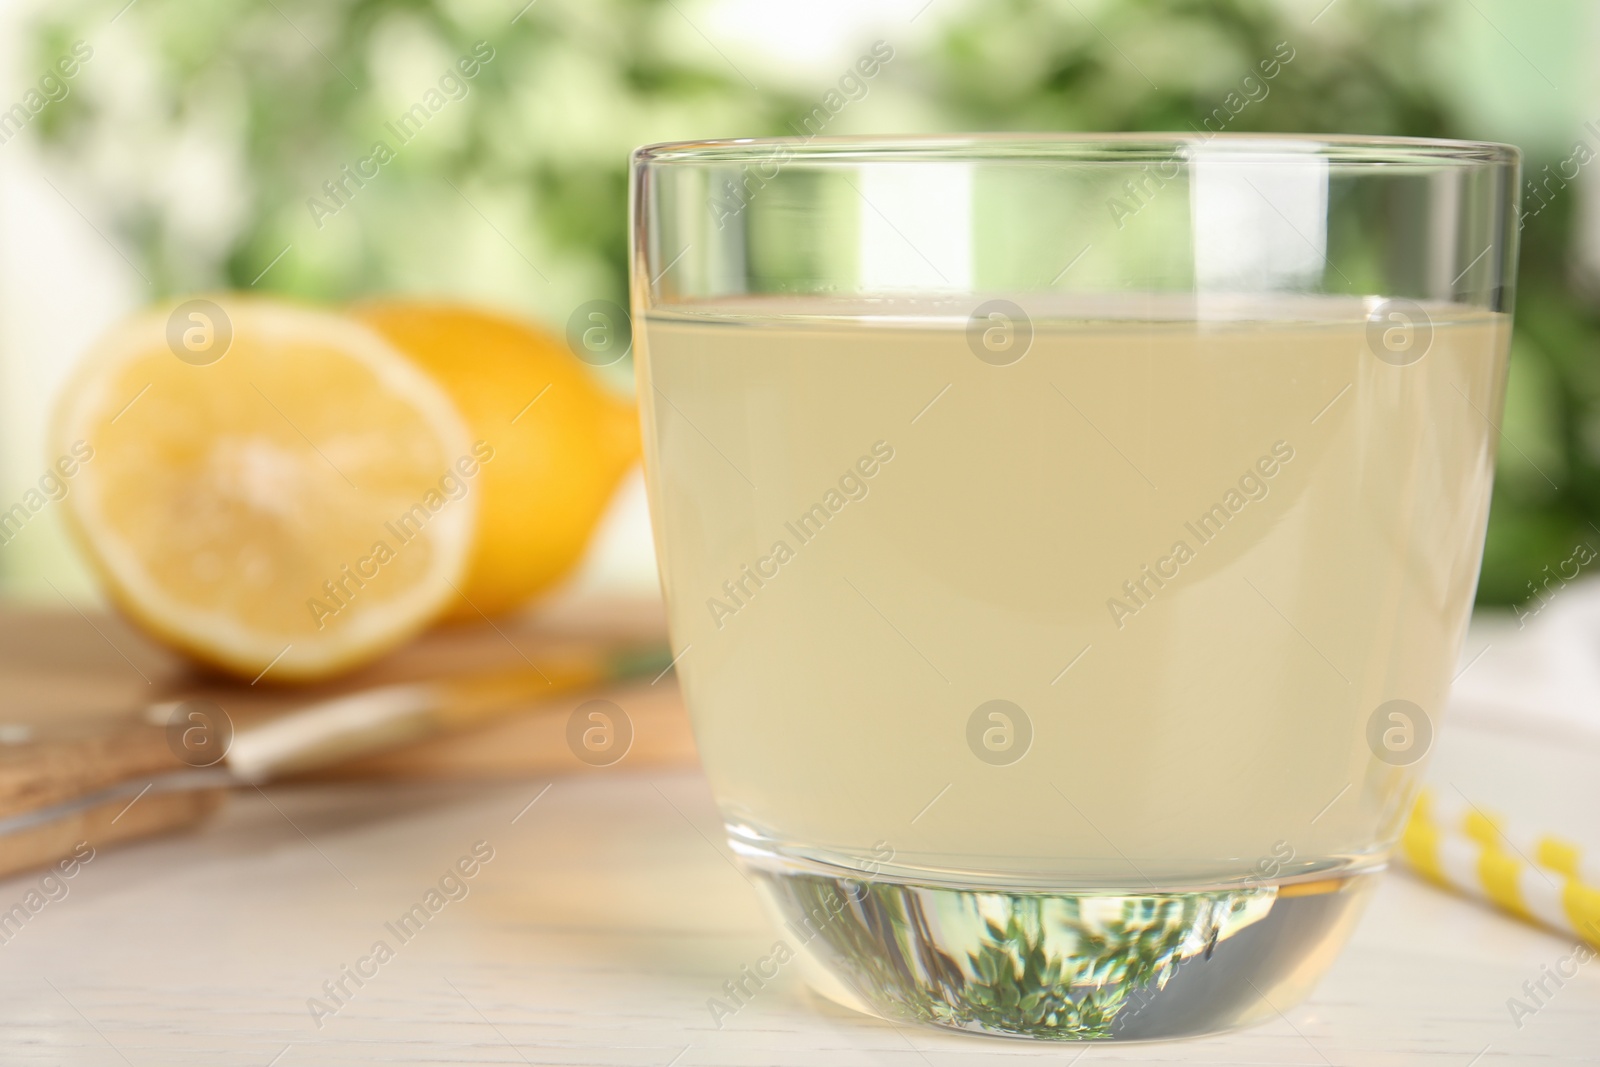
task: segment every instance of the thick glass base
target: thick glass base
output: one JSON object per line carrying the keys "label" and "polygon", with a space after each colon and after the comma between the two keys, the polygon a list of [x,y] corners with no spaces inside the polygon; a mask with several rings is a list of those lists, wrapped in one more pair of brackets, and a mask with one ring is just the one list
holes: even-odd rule
{"label": "thick glass base", "polygon": [[1272,1017],[1302,999],[1331,962],[1376,880],[1374,870],[1306,881],[1143,893],[982,891],[899,883],[760,862],[750,865],[818,992],[849,1007],[896,1022],[914,1022],[981,1034],[1052,1040],[1148,1040],[1194,1036],[1246,1025]]}

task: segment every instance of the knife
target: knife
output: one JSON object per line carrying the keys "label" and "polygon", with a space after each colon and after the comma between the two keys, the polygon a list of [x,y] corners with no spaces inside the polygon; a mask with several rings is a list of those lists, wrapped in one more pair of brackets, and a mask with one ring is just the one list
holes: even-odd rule
{"label": "knife", "polygon": [[188,765],[187,769],[134,776],[106,786],[0,818],[0,839],[50,824],[120,800],[145,796],[255,786],[283,777],[301,774],[431,737],[455,733],[517,713],[538,702],[605,683],[665,670],[671,664],[671,651],[657,643],[611,650],[584,650],[551,659],[544,666],[481,672],[420,682],[385,685],[308,703],[284,714],[236,728],[224,708],[209,700],[159,701],[145,707],[142,718],[149,726],[164,726],[174,755]]}

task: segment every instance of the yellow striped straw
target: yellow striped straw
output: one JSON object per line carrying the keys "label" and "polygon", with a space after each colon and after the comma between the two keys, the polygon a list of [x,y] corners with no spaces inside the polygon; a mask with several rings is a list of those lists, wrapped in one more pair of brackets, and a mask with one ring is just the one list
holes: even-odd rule
{"label": "yellow striped straw", "polygon": [[1523,919],[1600,944],[1600,881],[1592,857],[1586,861],[1578,845],[1551,835],[1532,835],[1504,825],[1501,820],[1464,800],[1424,789],[1419,795],[1401,841],[1400,853],[1415,870],[1438,884],[1488,902]]}

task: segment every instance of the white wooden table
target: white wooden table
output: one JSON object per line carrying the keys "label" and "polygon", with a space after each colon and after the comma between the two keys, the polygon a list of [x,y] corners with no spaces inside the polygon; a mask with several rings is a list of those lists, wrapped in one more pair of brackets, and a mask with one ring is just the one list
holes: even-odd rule
{"label": "white wooden table", "polygon": [[[541,1064],[672,1065],[961,1065],[1025,1061],[1323,1065],[1600,1063],[1600,961],[1590,962],[1519,1029],[1506,1004],[1572,945],[1391,872],[1350,945],[1310,1001],[1269,1024],[1233,1035],[1179,1043],[1126,1046],[1044,1045],[901,1029],[844,1011],[807,993],[789,968],[719,1030],[705,1002],[774,940],[752,891],[729,862],[705,782],[696,772],[629,769],[626,763],[587,775],[513,784],[280,787],[237,797],[218,820],[188,836],[100,852],[0,948],[0,1064],[137,1065]],[[1494,805],[1557,796],[1600,813],[1600,759],[1594,751],[1537,749],[1525,739],[1446,730],[1434,776]],[[404,943],[388,928],[482,840],[494,849],[460,900],[448,902]],[[348,964],[372,973],[319,1028],[307,1003]],[[7,909],[40,883],[37,874],[0,882],[0,909]],[[392,959],[359,964],[379,938],[396,947]]]}

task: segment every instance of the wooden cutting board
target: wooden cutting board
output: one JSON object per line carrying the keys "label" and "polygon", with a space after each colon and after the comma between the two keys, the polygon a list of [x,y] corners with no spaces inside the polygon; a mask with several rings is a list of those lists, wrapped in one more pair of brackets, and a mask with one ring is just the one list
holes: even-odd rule
{"label": "wooden cutting board", "polygon": [[[0,610],[0,817],[81,795],[120,781],[186,769],[168,743],[168,731],[145,710],[157,702],[203,699],[219,705],[236,725],[255,723],[315,701],[362,689],[477,671],[523,668],[568,647],[665,642],[665,624],[658,602],[588,601],[513,619],[434,630],[359,672],[316,686],[275,686],[269,673],[252,685],[204,672],[154,643],[116,615],[62,610]],[[419,742],[321,771],[319,779],[450,779],[604,772],[620,767],[692,763],[696,756],[675,677],[670,671],[656,679],[645,677],[531,704],[525,711],[471,732]],[[75,843],[89,839],[95,846],[192,824],[214,810],[222,797],[215,793],[154,795],[102,806],[70,819],[0,840],[0,875],[70,852]],[[567,718],[580,703],[599,697],[620,706],[633,727],[633,744],[622,759],[608,768],[593,768],[578,759],[566,742]]]}

